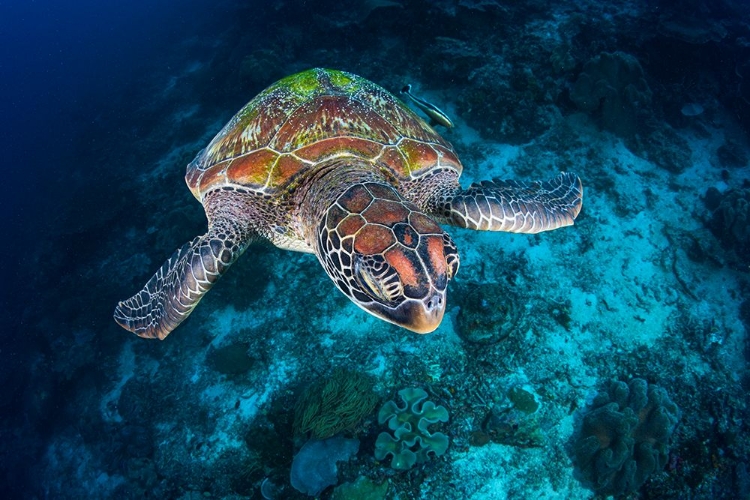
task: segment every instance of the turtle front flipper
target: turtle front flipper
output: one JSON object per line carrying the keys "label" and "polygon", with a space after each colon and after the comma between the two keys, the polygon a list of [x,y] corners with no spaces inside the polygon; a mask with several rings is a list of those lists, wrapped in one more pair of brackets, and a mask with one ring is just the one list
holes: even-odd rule
{"label": "turtle front flipper", "polygon": [[504,180],[483,181],[478,184],[473,184],[467,189],[459,191],[443,205],[446,211],[445,215],[451,224],[461,227],[478,230],[513,232],[518,233],[537,233],[572,225],[582,207],[582,187],[580,179],[574,174],[564,172],[550,181],[527,183]]}
{"label": "turtle front flipper", "polygon": [[206,210],[209,217],[209,230],[207,234],[197,237],[177,250],[158,270],[139,293],[117,305],[114,314],[115,321],[124,328],[142,337],[163,339],[188,317],[201,299],[244,251],[250,243],[251,233],[242,221],[248,219],[241,204],[228,202],[224,196],[223,206],[221,200],[206,201]]}

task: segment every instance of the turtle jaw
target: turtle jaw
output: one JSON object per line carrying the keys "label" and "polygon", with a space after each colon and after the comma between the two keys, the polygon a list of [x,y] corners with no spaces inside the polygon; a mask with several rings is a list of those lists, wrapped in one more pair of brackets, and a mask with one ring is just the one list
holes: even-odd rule
{"label": "turtle jaw", "polygon": [[407,301],[400,306],[404,309],[404,316],[408,321],[400,326],[419,334],[425,334],[430,333],[437,329],[440,325],[444,315],[446,304],[445,292],[435,292],[431,297],[423,301]]}
{"label": "turtle jaw", "polygon": [[426,334],[435,331],[441,324],[446,308],[446,291],[433,290],[427,298],[419,300],[415,299],[408,299],[393,308],[376,302],[366,304],[357,304],[363,309],[373,315],[385,321],[419,334]]}

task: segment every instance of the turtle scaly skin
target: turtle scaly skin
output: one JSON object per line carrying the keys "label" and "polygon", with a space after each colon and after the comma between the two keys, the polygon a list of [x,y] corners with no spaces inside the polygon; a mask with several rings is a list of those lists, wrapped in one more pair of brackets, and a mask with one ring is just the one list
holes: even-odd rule
{"label": "turtle scaly skin", "polygon": [[485,181],[462,190],[458,182],[462,167],[451,145],[393,95],[367,80],[341,71],[313,69],[286,78],[269,87],[244,107],[188,166],[186,180],[191,191],[203,205],[208,219],[208,231],[177,250],[138,294],[118,304],[114,316],[119,325],[143,337],[163,339],[187,317],[202,297],[254,240],[265,239],[284,249],[314,253],[335,285],[361,308],[382,319],[419,333],[428,333],[438,327],[445,311],[447,284],[458,272],[459,258],[455,245],[438,223],[480,230],[534,233],[571,225],[582,207],[582,186],[576,175],[564,173],[548,182]]}

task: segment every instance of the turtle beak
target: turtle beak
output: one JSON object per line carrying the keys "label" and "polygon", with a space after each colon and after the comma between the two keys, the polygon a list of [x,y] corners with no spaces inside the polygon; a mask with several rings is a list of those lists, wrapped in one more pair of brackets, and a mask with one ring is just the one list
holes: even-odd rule
{"label": "turtle beak", "polygon": [[420,300],[407,300],[402,303],[395,309],[388,309],[386,314],[371,307],[368,311],[385,320],[419,334],[424,334],[431,333],[439,327],[443,318],[446,306],[446,296],[445,291],[441,291],[433,290],[429,296]]}
{"label": "turtle beak", "polygon": [[440,325],[444,315],[446,305],[445,292],[434,292],[432,295],[423,301],[415,302],[409,302],[408,312],[411,319],[410,323],[402,326],[416,333],[422,334],[431,333]]}

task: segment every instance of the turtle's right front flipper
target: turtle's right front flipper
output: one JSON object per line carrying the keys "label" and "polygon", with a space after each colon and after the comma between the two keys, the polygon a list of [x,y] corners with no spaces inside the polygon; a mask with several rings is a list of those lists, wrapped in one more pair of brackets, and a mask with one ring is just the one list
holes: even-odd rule
{"label": "turtle's right front flipper", "polygon": [[573,224],[582,207],[582,187],[580,179],[572,173],[563,173],[551,180],[542,182],[525,183],[514,181],[499,180],[485,181],[471,186],[467,189],[457,191],[445,206],[444,216],[454,225],[471,229],[523,233],[536,233],[555,229]]}
{"label": "turtle's right front flipper", "polygon": [[[142,337],[163,339],[182,322],[186,319],[204,295],[245,250],[250,242],[251,233],[241,221],[247,217],[242,212],[234,213],[239,206],[235,203],[209,203],[205,204],[209,217],[209,232],[182,246],[164,263],[139,293],[117,305],[114,314],[115,321],[124,328]],[[217,209],[211,213],[210,207]]]}

